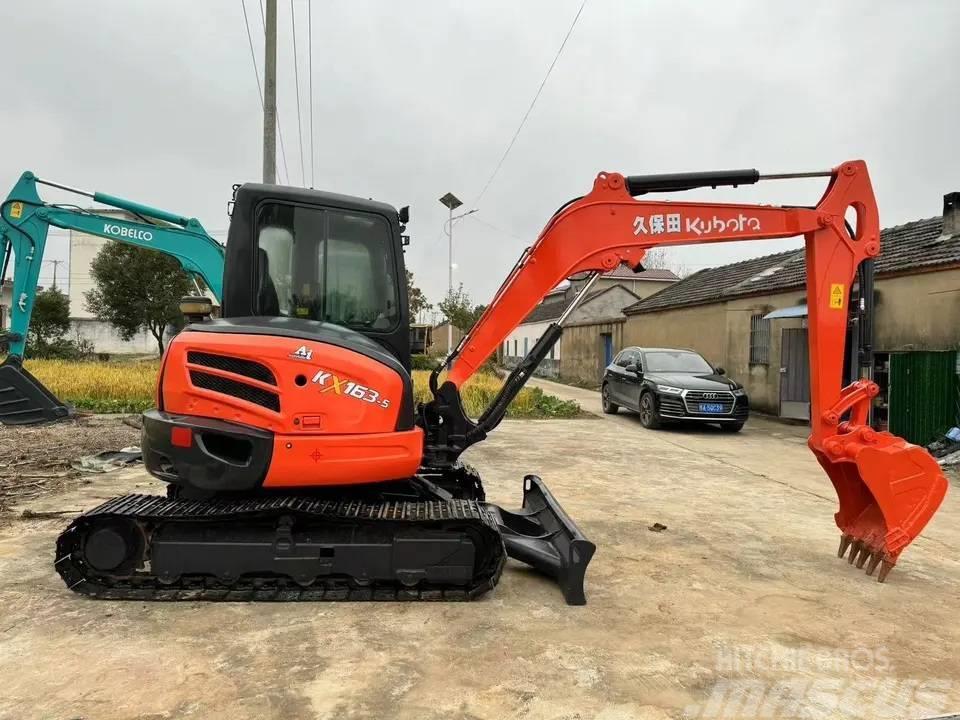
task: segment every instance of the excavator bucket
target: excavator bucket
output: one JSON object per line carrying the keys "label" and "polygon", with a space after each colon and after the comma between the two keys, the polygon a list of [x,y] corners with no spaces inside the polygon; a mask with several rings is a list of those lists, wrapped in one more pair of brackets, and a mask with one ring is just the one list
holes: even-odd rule
{"label": "excavator bucket", "polygon": [[508,556],[525,563],[556,580],[560,586],[567,603],[571,605],[586,605],[584,586],[585,572],[596,548],[569,517],[540,478],[531,474],[524,477],[523,504],[519,511],[508,511],[491,504],[485,505],[496,519]]}
{"label": "excavator bucket", "polygon": [[63,419],[71,414],[71,409],[50,392],[41,382],[22,366],[17,357],[9,356],[0,366],[0,423],[11,425],[35,424]]}
{"label": "excavator bucket", "polygon": [[849,563],[859,568],[866,566],[866,575],[873,575],[879,566],[878,581],[883,583],[903,550],[921,532],[939,507],[945,495],[948,483],[937,463],[926,450],[887,432],[879,432],[862,425],[851,432],[830,438],[821,452],[811,445],[818,460],[832,481],[839,499],[839,509],[834,518],[842,534],[838,554],[842,558],[846,555]]}

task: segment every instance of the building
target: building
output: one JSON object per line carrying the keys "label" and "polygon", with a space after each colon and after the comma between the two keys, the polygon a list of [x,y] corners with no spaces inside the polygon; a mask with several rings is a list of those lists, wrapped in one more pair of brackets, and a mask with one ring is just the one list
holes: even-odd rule
{"label": "building", "polygon": [[[157,341],[147,330],[141,330],[135,337],[128,341],[121,339],[117,331],[108,323],[99,320],[87,309],[85,295],[94,285],[90,270],[91,264],[102,248],[113,240],[71,230],[69,236],[69,259],[68,292],[70,305],[71,335],[84,339],[92,343],[94,350],[99,353],[130,354],[157,354]],[[122,210],[98,208],[92,211],[99,215],[141,223],[145,220]],[[214,303],[214,315],[219,315],[219,302],[208,290],[207,295]],[[168,328],[165,343],[172,335],[172,328]]]}
{"label": "building", "polygon": [[[564,336],[582,324],[593,324],[606,319],[623,319],[622,308],[655,293],[679,279],[671,270],[655,269],[634,272],[623,265],[598,277],[585,299],[571,313],[564,326]],[[535,344],[551,324],[561,317],[574,300],[587,281],[587,273],[580,273],[550,292],[541,302],[505,340],[500,350],[500,360],[508,367],[514,366]],[[561,375],[562,342],[558,342],[536,370],[537,374],[547,377],[557,377]]]}
{"label": "building", "polygon": [[11,279],[0,279],[0,330],[8,329],[10,325],[10,309],[12,306],[12,290],[13,284]]}
{"label": "building", "polygon": [[[69,259],[68,290],[72,336],[77,336],[90,342],[96,352],[126,354],[156,354],[157,342],[149,332],[142,331],[129,341],[124,341],[110,324],[96,319],[87,309],[84,295],[94,284],[90,272],[90,265],[104,245],[112,241],[96,236],[71,230],[69,236]],[[124,211],[98,208],[94,211],[100,215],[138,222],[143,221]]]}
{"label": "building", "polygon": [[[696,350],[747,387],[753,408],[785,417],[809,419],[809,374],[807,344],[804,252],[798,249],[700,271],[624,309],[624,320],[582,326],[563,338],[564,372],[568,379],[597,381],[605,364],[601,349],[608,342],[615,350],[632,345],[689,347]],[[960,192],[944,196],[944,216],[920,220],[881,231],[882,254],[876,260],[874,327],[875,379],[882,389],[874,405],[874,423],[921,444],[958,422],[960,323]],[[572,354],[579,355],[576,363],[565,361]]]}
{"label": "building", "polygon": [[432,331],[432,343],[429,351],[431,355],[445,356],[449,354],[454,347],[455,349],[463,336],[462,330],[454,326],[452,329],[452,347],[448,347],[448,329],[449,323],[445,321],[435,326]]}

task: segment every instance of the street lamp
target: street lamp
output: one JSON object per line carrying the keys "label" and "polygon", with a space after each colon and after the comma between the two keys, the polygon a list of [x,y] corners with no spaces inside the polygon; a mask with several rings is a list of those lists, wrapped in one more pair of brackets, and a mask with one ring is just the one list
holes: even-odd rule
{"label": "street lamp", "polygon": [[[449,192],[443,196],[438,200],[449,209],[449,217],[445,224],[445,231],[448,236],[448,298],[452,297],[452,275],[453,271],[452,248],[452,233],[454,221],[458,220],[478,211],[473,209],[455,217],[452,212],[464,204],[456,196]],[[448,317],[447,350],[448,356],[452,351],[452,324]]]}

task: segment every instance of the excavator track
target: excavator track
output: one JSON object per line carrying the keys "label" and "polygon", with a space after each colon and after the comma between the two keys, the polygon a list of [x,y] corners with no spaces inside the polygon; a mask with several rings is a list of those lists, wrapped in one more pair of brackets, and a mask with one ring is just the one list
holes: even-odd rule
{"label": "excavator track", "polygon": [[384,502],[334,501],[304,496],[276,496],[240,499],[185,500],[145,495],[127,495],[110,500],[76,519],[58,538],[56,568],[70,590],[98,599],[242,601],[373,601],[420,600],[465,601],[476,599],[496,586],[507,557],[495,520],[482,504],[469,500],[392,501]]}

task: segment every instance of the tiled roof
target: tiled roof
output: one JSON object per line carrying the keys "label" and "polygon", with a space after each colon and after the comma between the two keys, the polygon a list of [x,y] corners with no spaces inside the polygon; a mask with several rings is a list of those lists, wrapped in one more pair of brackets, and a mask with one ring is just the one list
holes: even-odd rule
{"label": "tiled roof", "polygon": [[541,322],[546,322],[560,317],[565,309],[573,302],[575,295],[568,299],[563,294],[554,299],[546,300],[535,307],[524,319],[521,324]]}
{"label": "tiled roof", "polygon": [[[552,321],[560,317],[577,296],[574,292],[569,299],[561,296],[558,300],[548,300],[543,302],[531,311],[521,324]],[[637,295],[622,285],[612,285],[606,288],[592,291],[586,296],[579,307],[583,307],[596,298],[618,287],[636,299]]]}
{"label": "tiled roof", "polygon": [[[805,285],[805,262],[803,250],[793,250],[700,271],[626,308],[624,313],[635,314],[664,309],[717,302],[736,296],[773,293]],[[933,266],[960,263],[960,233],[945,237],[941,235],[943,224],[941,217],[934,217],[881,230],[881,255],[876,259],[875,270],[878,275],[903,272]]]}
{"label": "tiled roof", "polygon": [[[572,276],[569,280],[565,280],[546,295],[541,303],[525,318],[521,324],[550,321],[559,317],[572,301],[573,297],[566,299],[566,292],[570,286],[570,280],[580,280],[586,277],[588,273],[584,272]],[[607,278],[638,280],[649,280],[665,282],[674,282],[680,279],[673,271],[666,269],[649,269],[635,272],[625,265],[621,265],[605,273],[600,277]],[[585,303],[606,290],[600,290],[592,293],[584,299]],[[614,285],[609,287],[618,287]]]}

